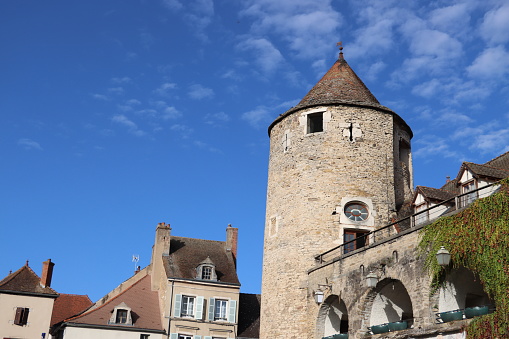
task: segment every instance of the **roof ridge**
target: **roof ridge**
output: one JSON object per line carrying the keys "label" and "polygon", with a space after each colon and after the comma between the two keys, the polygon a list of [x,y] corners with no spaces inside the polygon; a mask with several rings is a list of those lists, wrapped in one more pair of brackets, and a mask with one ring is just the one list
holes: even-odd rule
{"label": "roof ridge", "polygon": [[64,320],[64,322],[66,322],[82,317],[91,313],[97,310],[101,309],[122,295],[123,295],[139,283],[148,277],[150,277],[151,276],[147,274],[146,276],[142,278],[137,281],[120,293],[102,304],[96,308],[91,309],[92,306],[97,303],[98,302],[96,302],[88,308],[88,310],[80,314]]}
{"label": "roof ridge", "polygon": [[496,157],[490,160],[485,163],[486,164],[490,162],[494,161],[504,156],[509,154],[509,151],[508,151],[504,153],[499,155]]}
{"label": "roof ridge", "polygon": [[211,242],[221,242],[225,243],[226,241],[217,240],[203,239],[187,237],[175,236],[171,236],[171,238],[176,238],[189,239],[202,241]]}

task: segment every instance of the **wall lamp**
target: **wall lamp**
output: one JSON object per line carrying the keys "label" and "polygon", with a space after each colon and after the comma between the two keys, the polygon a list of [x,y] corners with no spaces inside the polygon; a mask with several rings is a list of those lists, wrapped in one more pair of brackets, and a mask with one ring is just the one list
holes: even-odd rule
{"label": "wall lamp", "polygon": [[448,266],[450,262],[451,256],[450,252],[443,246],[441,246],[441,247],[436,254],[436,257],[439,265],[443,267],[444,267]]}
{"label": "wall lamp", "polygon": [[[376,287],[377,284],[379,279],[378,275],[372,271],[370,271],[370,272],[366,277],[366,283],[367,287],[371,288]],[[377,269],[381,271],[381,276],[384,276],[385,274],[385,265],[383,264]]]}
{"label": "wall lamp", "polygon": [[320,284],[318,284],[318,289],[314,291],[314,295],[315,301],[317,304],[321,304],[324,300],[324,292],[322,289],[328,290],[326,289],[332,289],[332,285]]}

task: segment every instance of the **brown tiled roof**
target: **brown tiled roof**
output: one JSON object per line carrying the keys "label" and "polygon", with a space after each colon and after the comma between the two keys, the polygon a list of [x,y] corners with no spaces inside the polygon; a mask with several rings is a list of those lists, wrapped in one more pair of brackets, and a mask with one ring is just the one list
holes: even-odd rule
{"label": "brown tiled roof", "polygon": [[[148,275],[143,278],[132,285],[118,295],[99,307],[87,311],[82,314],[65,320],[65,323],[93,325],[105,326],[113,328],[120,327],[125,327],[141,329],[159,330],[163,330],[161,322],[161,311],[159,306],[158,293],[151,290],[151,277]],[[109,320],[115,307],[123,302],[131,309],[133,322],[133,325],[108,325]]]}
{"label": "brown tiled roof", "polygon": [[214,263],[218,281],[227,283],[240,284],[237,275],[235,262],[231,252],[226,250],[226,246],[225,242],[172,236],[170,240],[170,252],[169,256],[164,256],[163,260],[168,278],[196,279],[196,268],[208,257]]}
{"label": "brown tiled roof", "polygon": [[407,127],[410,134],[412,134],[410,127],[394,112],[388,108],[381,105],[374,95],[370,91],[363,82],[356,74],[341,55],[329,70],[318,82],[304,97],[297,106],[293,107],[283,114],[280,115],[269,127],[269,136],[272,128],[278,121],[300,109],[316,106],[345,104],[357,106],[370,107],[384,111],[395,116]]}
{"label": "brown tiled roof", "polygon": [[86,295],[60,294],[56,300],[54,304],[50,325],[51,326],[73,316],[77,315],[87,309],[93,304],[89,297]]}
{"label": "brown tiled roof", "polygon": [[496,168],[489,166],[477,164],[469,162],[464,162],[463,167],[467,168],[476,176],[486,177],[496,179],[502,179],[508,176],[509,176],[509,170],[502,169]]}
{"label": "brown tiled roof", "polygon": [[321,79],[307,94],[296,107],[302,107],[319,104],[333,102],[342,102],[375,105],[381,105],[378,101],[348,64],[344,58],[339,58],[329,70]]}
{"label": "brown tiled roof", "polygon": [[454,180],[450,180],[444,184],[440,189],[448,192],[454,195],[456,195],[460,194],[460,191],[457,184],[457,179],[452,179]]}
{"label": "brown tiled roof", "polygon": [[424,197],[428,199],[441,201],[445,201],[449,199],[454,198],[455,194],[443,189],[439,189],[423,186],[418,186],[417,185],[415,194],[421,193]]}
{"label": "brown tiled roof", "polygon": [[244,339],[259,338],[260,320],[260,311],[261,295],[257,294],[252,294],[240,293],[239,298],[239,309],[238,330],[237,339]]}
{"label": "brown tiled roof", "polygon": [[489,166],[495,168],[509,170],[509,152],[507,152],[485,163],[484,165]]}
{"label": "brown tiled roof", "polygon": [[40,284],[40,279],[34,271],[26,264],[15,272],[10,274],[1,281],[0,282],[0,292],[5,291],[13,292],[30,293],[46,295],[53,297],[57,297],[58,293],[48,286],[44,287]]}

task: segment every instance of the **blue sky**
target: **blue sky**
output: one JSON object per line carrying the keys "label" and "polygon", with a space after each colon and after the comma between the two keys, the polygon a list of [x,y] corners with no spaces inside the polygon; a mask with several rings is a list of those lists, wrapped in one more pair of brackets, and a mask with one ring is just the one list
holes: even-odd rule
{"label": "blue sky", "polygon": [[140,255],[140,266],[148,266],[157,222],[171,223],[174,235],[224,241],[227,223],[239,228],[239,273],[244,293],[260,293],[268,151],[267,127],[277,116],[296,104],[332,65],[338,54],[336,42],[343,41],[345,58],[381,103],[397,112],[414,129],[413,150],[415,184],[440,188],[447,176],[455,177],[462,161],[484,163],[509,149],[509,5],[503,0],[428,1],[328,0],[158,0],[58,1],[2,1],[0,13],[0,117],[0,182],[1,278],[22,266],[28,258],[33,269],[40,274],[41,262],[49,258],[56,263],[52,286],[60,293],[88,294],[94,302],[130,276],[134,269],[132,254]]}

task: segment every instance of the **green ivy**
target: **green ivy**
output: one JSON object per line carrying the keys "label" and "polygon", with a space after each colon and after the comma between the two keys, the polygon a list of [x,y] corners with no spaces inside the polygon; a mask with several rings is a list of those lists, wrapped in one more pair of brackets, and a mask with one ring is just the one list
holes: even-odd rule
{"label": "green ivy", "polygon": [[473,319],[467,327],[467,338],[509,338],[509,178],[500,181],[501,189],[494,194],[488,197],[477,200],[464,210],[454,215],[442,218],[424,227],[421,231],[420,251],[425,257],[425,264],[432,277],[432,292],[434,293],[444,280],[445,270],[438,265],[435,255],[441,246],[445,246],[451,254],[451,264],[452,268],[466,267],[478,276],[486,293],[490,295],[495,302],[496,312]]}

